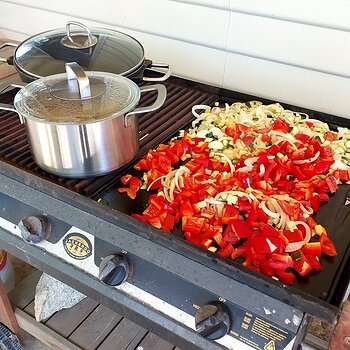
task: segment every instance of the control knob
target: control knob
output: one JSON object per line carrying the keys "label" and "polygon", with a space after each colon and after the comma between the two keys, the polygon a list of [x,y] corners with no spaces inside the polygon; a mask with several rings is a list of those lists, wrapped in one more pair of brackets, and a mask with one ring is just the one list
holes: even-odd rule
{"label": "control knob", "polygon": [[210,340],[215,340],[221,338],[229,332],[231,327],[231,323],[228,310],[226,308],[222,303],[218,302],[214,303],[210,303],[202,306],[197,310],[195,317],[195,323],[196,331],[201,335],[206,338]]}
{"label": "control knob", "polygon": [[111,255],[104,258],[101,263],[99,267],[99,279],[104,283],[110,286],[117,286],[123,283],[127,279],[131,272],[131,265],[128,259],[124,255],[118,254],[116,255]]}

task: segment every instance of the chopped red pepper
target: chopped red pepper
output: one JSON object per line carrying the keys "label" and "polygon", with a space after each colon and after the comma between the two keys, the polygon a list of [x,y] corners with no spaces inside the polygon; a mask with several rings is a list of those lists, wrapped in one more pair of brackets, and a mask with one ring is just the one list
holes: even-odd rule
{"label": "chopped red pepper", "polygon": [[327,235],[323,233],[320,237],[319,240],[320,240],[321,248],[322,253],[331,256],[335,256],[337,255],[337,251],[335,247]]}

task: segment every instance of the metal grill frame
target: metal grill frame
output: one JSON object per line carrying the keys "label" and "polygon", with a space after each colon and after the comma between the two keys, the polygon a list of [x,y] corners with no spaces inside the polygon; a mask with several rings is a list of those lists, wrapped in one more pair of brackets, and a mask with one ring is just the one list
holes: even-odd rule
{"label": "metal grill frame", "polygon": [[[250,302],[249,294],[253,293],[262,297],[267,296],[276,299],[276,303],[283,302],[287,309],[295,307],[330,323],[334,323],[340,312],[339,308],[295,289],[291,287],[287,287],[265,276],[250,271],[218,257],[217,259],[208,258],[207,252],[192,246],[183,240],[170,235],[164,235],[158,230],[134,219],[125,214],[100,205],[86,195],[82,195],[64,187],[54,181],[49,181],[50,177],[43,178],[22,168],[12,165],[10,161],[2,160],[0,170],[0,192],[26,205],[53,216],[69,224],[80,228],[113,245],[119,246],[131,252],[137,249],[132,242],[134,237],[151,252],[144,258],[151,263],[165,268],[171,273],[186,279],[196,286],[210,290],[213,294],[230,297],[227,292],[234,290],[247,295],[247,303]],[[222,349],[219,345],[206,340],[191,330],[150,308],[135,302],[130,298],[58,259],[44,253],[38,248],[28,244],[0,228],[0,244],[4,249],[41,270],[46,272],[88,295],[133,321],[162,336],[168,340],[184,348],[199,349],[205,348]],[[196,88],[221,97],[222,101],[232,101],[232,92],[194,83],[182,79],[172,78],[176,83],[189,89]],[[318,113],[317,117],[332,125],[346,126],[349,120]],[[235,99],[245,101],[256,97],[235,92]],[[298,111],[304,111],[312,117],[314,112],[299,107]],[[184,127],[183,121],[175,125],[173,131]],[[147,144],[140,151],[140,155],[153,146]],[[195,279],[193,275],[193,267],[197,267]],[[156,138],[154,145],[164,141]],[[116,174],[111,174],[111,181],[116,179]],[[260,99],[264,104],[272,101]],[[111,186],[109,180],[106,186]],[[97,194],[93,192],[92,199]],[[99,228],[103,226],[103,233]]]}

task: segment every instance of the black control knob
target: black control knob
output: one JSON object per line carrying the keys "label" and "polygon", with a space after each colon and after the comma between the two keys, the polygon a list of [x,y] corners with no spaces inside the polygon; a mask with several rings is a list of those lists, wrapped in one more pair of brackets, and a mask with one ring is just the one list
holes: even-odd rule
{"label": "black control knob", "polygon": [[30,216],[21,220],[18,224],[19,230],[20,228],[22,239],[30,243],[36,244],[44,240],[49,238],[51,231],[51,224],[45,216]]}
{"label": "black control knob", "polygon": [[195,323],[196,331],[201,335],[209,340],[213,340],[218,339],[224,336],[229,332],[231,327],[231,323],[229,313],[226,308],[222,303],[218,302],[216,303],[212,303],[201,306],[197,311],[195,317]]}
{"label": "black control knob", "polygon": [[99,269],[99,277],[102,282],[110,286],[117,286],[123,283],[127,279],[130,274],[131,270],[131,266],[129,260],[123,255],[111,255],[104,258],[101,263]]}

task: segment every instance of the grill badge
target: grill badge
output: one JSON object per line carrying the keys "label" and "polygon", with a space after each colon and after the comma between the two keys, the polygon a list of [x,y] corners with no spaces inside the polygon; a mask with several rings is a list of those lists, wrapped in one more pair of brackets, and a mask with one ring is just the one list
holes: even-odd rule
{"label": "grill badge", "polygon": [[88,258],[92,253],[92,245],[89,239],[83,235],[79,233],[70,233],[64,238],[63,243],[64,248],[68,255],[73,258],[77,260],[82,260]]}

